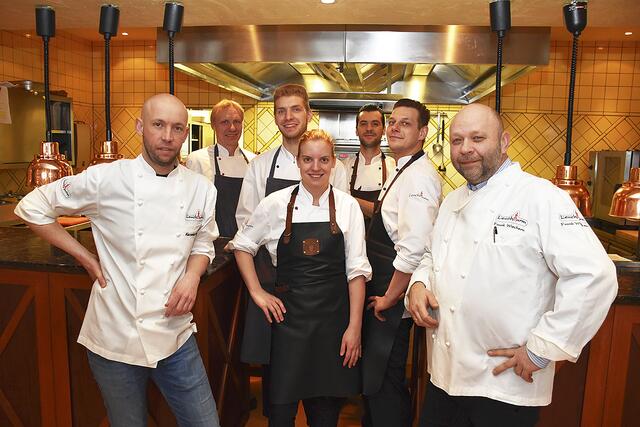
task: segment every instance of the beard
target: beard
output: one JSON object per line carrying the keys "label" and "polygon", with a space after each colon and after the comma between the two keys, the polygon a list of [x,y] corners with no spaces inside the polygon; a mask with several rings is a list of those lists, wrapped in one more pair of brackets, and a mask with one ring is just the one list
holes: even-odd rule
{"label": "beard", "polygon": [[178,156],[180,152],[178,149],[170,159],[166,160],[161,157],[152,149],[149,146],[143,138],[143,143],[144,149],[148,156],[151,161],[158,165],[163,167],[175,165]]}
{"label": "beard", "polygon": [[380,147],[382,138],[378,138],[374,140],[369,142],[364,140],[365,139],[360,139],[360,145],[368,149]]}
{"label": "beard", "polygon": [[[475,155],[469,156],[461,156],[451,160],[456,170],[466,179],[468,183],[475,185],[486,181],[494,175],[504,160],[502,154],[500,145],[498,144],[495,150],[488,153],[484,156],[475,157]],[[474,160],[481,160],[479,165],[475,164],[472,168],[464,169],[459,162],[472,161]]]}

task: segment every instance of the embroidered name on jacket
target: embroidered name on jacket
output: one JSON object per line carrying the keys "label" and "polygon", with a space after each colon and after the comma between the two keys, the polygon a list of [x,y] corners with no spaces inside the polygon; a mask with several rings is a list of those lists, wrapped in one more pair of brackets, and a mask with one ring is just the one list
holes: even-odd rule
{"label": "embroidered name on jacket", "polygon": [[516,230],[520,231],[524,231],[528,223],[526,219],[521,217],[519,211],[517,211],[510,215],[498,215],[494,221],[494,225],[498,227],[505,227]]}
{"label": "embroidered name on jacket", "polygon": [[564,214],[559,214],[560,224],[562,226],[573,226],[590,227],[586,221],[580,213],[576,210],[575,212]]}

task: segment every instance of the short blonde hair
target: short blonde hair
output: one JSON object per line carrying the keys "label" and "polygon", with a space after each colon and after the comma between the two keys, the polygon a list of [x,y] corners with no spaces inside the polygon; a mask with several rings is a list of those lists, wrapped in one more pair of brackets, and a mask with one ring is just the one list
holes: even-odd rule
{"label": "short blonde hair", "polygon": [[223,110],[227,108],[234,108],[240,115],[244,116],[244,110],[242,106],[238,102],[231,100],[227,99],[223,99],[213,106],[211,112],[210,119],[211,123],[213,123],[217,114]]}
{"label": "short blonde hair", "polygon": [[277,100],[281,97],[288,96],[297,96],[303,99],[304,105],[307,112],[310,112],[311,110],[309,103],[309,97],[307,92],[304,86],[296,84],[284,84],[276,88],[273,95],[274,109],[275,111],[275,104]]}
{"label": "short blonde hair", "polygon": [[313,129],[305,132],[301,137],[299,142],[298,153],[298,158],[301,152],[301,148],[303,144],[311,141],[318,140],[326,142],[331,148],[331,153],[333,158],[335,158],[334,144],[334,140],[330,134],[324,130],[320,129]]}

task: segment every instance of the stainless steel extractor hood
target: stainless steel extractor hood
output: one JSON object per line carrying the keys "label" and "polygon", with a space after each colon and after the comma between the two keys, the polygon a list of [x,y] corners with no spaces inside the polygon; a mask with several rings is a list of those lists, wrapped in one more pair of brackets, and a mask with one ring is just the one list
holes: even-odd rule
{"label": "stainless steel extractor hood", "polygon": [[[193,76],[258,100],[270,100],[275,86],[285,83],[302,83],[315,99],[323,99],[326,105],[346,106],[354,99],[382,101],[392,101],[402,97],[410,97],[423,102],[461,104],[471,103],[495,90],[496,37],[488,27],[454,26],[426,26],[298,25],[248,26],[185,27],[175,41],[175,55],[176,67]],[[548,64],[550,29],[541,27],[513,27],[505,40],[502,81],[505,85],[539,66]],[[167,36],[158,28],[157,62],[167,62]]]}

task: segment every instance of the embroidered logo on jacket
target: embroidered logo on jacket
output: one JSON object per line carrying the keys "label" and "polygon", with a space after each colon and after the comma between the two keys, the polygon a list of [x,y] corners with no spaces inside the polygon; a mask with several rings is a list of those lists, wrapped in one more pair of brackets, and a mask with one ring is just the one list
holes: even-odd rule
{"label": "embroidered logo on jacket", "polygon": [[193,213],[187,213],[185,219],[189,221],[202,221],[204,218],[201,211],[198,209]]}
{"label": "embroidered logo on jacket", "polygon": [[71,186],[71,184],[67,178],[64,178],[62,182],[62,185],[61,190],[63,194],[66,198],[71,198],[71,195],[69,190]]}
{"label": "embroidered logo on jacket", "polygon": [[498,215],[494,223],[495,226],[504,227],[515,229],[521,231],[526,231],[523,229],[527,226],[528,222],[526,219],[520,216],[520,212],[517,211],[510,215]]}

